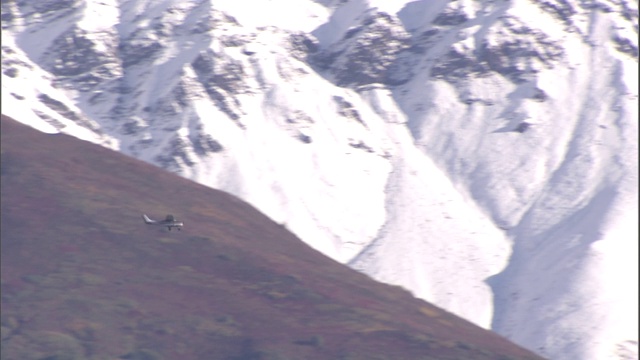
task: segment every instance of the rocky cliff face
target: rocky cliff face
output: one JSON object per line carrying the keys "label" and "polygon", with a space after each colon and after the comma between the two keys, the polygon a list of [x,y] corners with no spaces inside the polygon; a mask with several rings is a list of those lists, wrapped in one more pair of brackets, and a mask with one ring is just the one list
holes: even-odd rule
{"label": "rocky cliff face", "polygon": [[[625,314],[637,307],[637,299],[621,287],[607,285],[608,279],[638,271],[634,252],[637,222],[625,214],[637,214],[637,146],[637,1],[422,1],[385,3],[372,0],[252,4],[235,2],[185,1],[152,2],[130,1],[94,1],[2,2],[3,112],[45,131],[61,131],[114,148],[204,184],[236,194],[285,225],[313,247],[380,280],[405,286],[416,294],[554,359],[625,357],[638,332]],[[601,318],[598,330],[586,325]]]}

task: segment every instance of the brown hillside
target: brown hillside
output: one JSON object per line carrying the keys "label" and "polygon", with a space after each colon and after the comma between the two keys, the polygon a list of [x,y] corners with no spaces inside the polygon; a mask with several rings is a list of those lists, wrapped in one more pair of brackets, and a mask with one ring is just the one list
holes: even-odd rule
{"label": "brown hillside", "polygon": [[[533,354],[496,335],[414,297],[402,289],[377,282],[316,252],[282,227],[236,197],[203,186],[121,154],[68,136],[42,134],[3,115],[1,125],[1,261],[2,359],[70,360],[75,359],[470,359],[541,359]],[[186,223],[182,231],[170,231],[142,223],[142,212],[159,219],[170,213]]]}

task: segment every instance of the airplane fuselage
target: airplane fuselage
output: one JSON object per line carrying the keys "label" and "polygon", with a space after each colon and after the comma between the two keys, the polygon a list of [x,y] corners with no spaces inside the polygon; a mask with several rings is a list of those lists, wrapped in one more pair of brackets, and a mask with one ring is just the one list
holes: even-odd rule
{"label": "airplane fuselage", "polygon": [[166,226],[167,227],[170,232],[172,228],[176,228],[180,231],[183,226],[183,222],[179,222],[175,221],[174,222],[168,223],[159,222],[158,225]]}

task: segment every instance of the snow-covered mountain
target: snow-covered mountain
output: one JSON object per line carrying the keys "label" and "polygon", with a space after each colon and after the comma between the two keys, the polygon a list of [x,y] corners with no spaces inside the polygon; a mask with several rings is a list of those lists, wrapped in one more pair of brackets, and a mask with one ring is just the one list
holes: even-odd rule
{"label": "snow-covered mountain", "polygon": [[231,1],[185,0],[50,0],[2,2],[2,112],[41,130],[66,133],[113,148],[247,200],[320,251],[382,281],[402,285],[420,297],[493,330],[542,355],[554,359],[637,359],[638,320],[638,2],[621,0],[405,1],[361,0]]}

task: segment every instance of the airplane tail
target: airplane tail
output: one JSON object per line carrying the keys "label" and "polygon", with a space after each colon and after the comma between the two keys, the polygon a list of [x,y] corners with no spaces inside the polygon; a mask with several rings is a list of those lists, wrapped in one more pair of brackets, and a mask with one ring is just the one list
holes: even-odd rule
{"label": "airplane tail", "polygon": [[153,224],[156,222],[152,220],[145,214],[143,214],[143,219],[145,223],[149,224]]}

